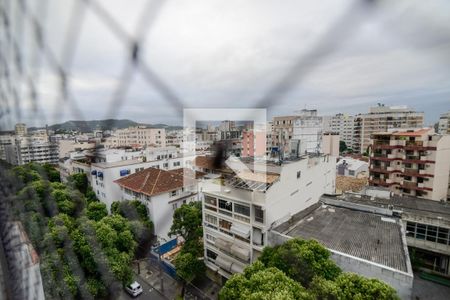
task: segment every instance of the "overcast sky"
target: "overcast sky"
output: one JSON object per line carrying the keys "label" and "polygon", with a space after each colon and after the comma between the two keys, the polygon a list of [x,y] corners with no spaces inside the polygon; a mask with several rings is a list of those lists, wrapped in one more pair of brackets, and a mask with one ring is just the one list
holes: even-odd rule
{"label": "overcast sky", "polygon": [[[23,49],[25,70],[37,87],[38,104],[35,110],[28,92],[28,86],[23,77],[16,76],[14,81],[19,87],[20,99],[16,109],[12,98],[9,103],[10,113],[1,117],[1,127],[6,128],[20,119],[31,126],[77,119],[126,118],[147,123],[182,124],[181,114],[183,107],[220,108],[261,107],[261,100],[298,62],[300,67],[289,79],[289,84],[270,98],[269,115],[288,114],[303,108],[317,108],[322,115],[343,112],[351,114],[367,112],[369,106],[380,102],[390,105],[405,104],[425,113],[427,124],[437,121],[439,114],[450,109],[450,1],[374,1],[373,5],[359,6],[348,0],[311,1],[291,0],[226,0],[165,1],[111,0],[97,1],[119,24],[126,36],[136,37],[143,42],[140,58],[183,104],[176,104],[167,100],[154,85],[138,69],[130,78],[131,84],[117,105],[111,100],[122,81],[121,77],[125,66],[129,65],[130,45],[89,6],[83,14],[77,15],[80,36],[73,45],[67,42],[69,23],[78,1],[48,0],[48,7],[41,5],[44,1],[27,1],[36,3],[36,7],[30,9],[44,25],[46,43],[61,63],[67,44],[74,53],[69,72],[69,91],[80,110],[60,100],[59,77],[47,59],[32,61],[35,45],[27,19],[11,12],[16,37],[24,24]],[[33,73],[37,66],[40,72]]]}

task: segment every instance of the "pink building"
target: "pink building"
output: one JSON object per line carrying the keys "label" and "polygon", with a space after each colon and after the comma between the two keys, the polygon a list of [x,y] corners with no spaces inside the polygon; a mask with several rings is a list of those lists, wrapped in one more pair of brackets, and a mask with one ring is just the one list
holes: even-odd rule
{"label": "pink building", "polygon": [[253,130],[244,130],[242,133],[242,144],[241,157],[260,157],[266,155],[266,133],[263,131],[256,131],[256,135]]}

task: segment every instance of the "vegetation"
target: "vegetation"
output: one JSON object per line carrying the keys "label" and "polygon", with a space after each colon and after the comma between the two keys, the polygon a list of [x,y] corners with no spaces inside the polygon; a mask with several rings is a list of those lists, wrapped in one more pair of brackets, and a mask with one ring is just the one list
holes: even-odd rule
{"label": "vegetation", "polygon": [[[90,188],[85,174],[77,174],[69,176],[67,184],[60,183],[58,171],[51,166],[33,163],[11,169],[10,180],[17,182],[18,190],[13,200],[15,213],[22,222],[29,237],[40,258],[40,263],[45,295],[48,299],[94,298],[99,299],[109,298],[123,284],[129,283],[132,279],[131,267],[142,230],[151,227],[145,205],[135,203],[119,205],[120,209],[109,215],[105,204],[99,202]],[[134,207],[136,212],[136,218],[123,214],[127,205]]]}
{"label": "vegetation", "polygon": [[202,217],[201,202],[192,202],[188,204],[184,204],[179,208],[175,210],[173,221],[169,235],[177,235],[183,237],[184,243],[180,252],[174,262],[177,274],[184,282],[182,293],[182,297],[184,296],[185,284],[191,282],[200,275],[204,273],[206,268],[202,259],[203,257],[203,245],[202,238],[203,234],[202,225]]}
{"label": "vegetation", "polygon": [[344,140],[343,142],[342,139],[339,143],[339,152],[342,153],[346,151],[348,149],[346,144]]}
{"label": "vegetation", "polygon": [[220,292],[220,299],[224,300],[233,299],[368,299],[398,299],[396,292],[392,287],[376,279],[369,279],[356,274],[342,272],[339,268],[330,258],[330,252],[315,240],[292,239],[277,247],[266,247],[258,260],[244,270],[244,274],[235,274],[227,282]]}

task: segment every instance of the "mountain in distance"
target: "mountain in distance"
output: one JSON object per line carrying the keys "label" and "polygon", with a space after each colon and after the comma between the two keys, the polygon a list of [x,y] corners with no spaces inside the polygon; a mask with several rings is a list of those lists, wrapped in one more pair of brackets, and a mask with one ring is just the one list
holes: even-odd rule
{"label": "mountain in distance", "polygon": [[[127,119],[106,119],[104,120],[93,120],[85,121],[73,120],[67,121],[63,123],[51,125],[48,128],[55,131],[78,131],[83,133],[90,132],[100,129],[100,130],[104,130],[119,129],[136,126],[145,126],[151,128],[164,128],[167,130],[173,130],[182,129],[182,126],[172,126],[164,124],[146,124],[140,123]],[[28,129],[30,130],[38,129],[39,128],[32,127]]]}

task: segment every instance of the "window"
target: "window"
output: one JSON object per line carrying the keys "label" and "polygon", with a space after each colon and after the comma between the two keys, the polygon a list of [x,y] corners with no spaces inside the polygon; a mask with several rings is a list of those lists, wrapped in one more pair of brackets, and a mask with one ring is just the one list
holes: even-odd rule
{"label": "window", "polygon": [[250,207],[235,203],[234,206],[234,212],[237,213],[247,216],[250,216]]}
{"label": "window", "polygon": [[219,200],[219,208],[221,212],[227,215],[231,216],[232,214],[232,204],[231,202],[220,199]]}
{"label": "window", "polygon": [[231,230],[230,229],[232,225],[232,223],[228,221],[221,219],[220,218],[219,225],[221,229],[222,229],[222,228],[227,230]]}
{"label": "window", "polygon": [[168,163],[163,163],[163,168],[168,168]]}
{"label": "window", "polygon": [[301,171],[297,171],[297,178],[298,180],[301,176]]}
{"label": "window", "polygon": [[214,252],[209,249],[207,249],[206,252],[207,257],[210,259],[215,260],[217,258],[218,254]]}
{"label": "window", "polygon": [[215,242],[216,238],[212,235],[207,233],[205,235],[207,241],[214,242]]}
{"label": "window", "polygon": [[260,223],[264,223],[264,212],[261,207],[257,206],[254,206],[255,220],[255,221]]}
{"label": "window", "polygon": [[178,204],[176,203],[174,203],[172,204],[173,210],[176,210],[178,208]]}
{"label": "window", "polygon": [[174,162],[173,165],[175,167],[179,166],[182,164],[178,161],[176,162]]}
{"label": "window", "polygon": [[213,206],[217,206],[217,199],[212,197],[208,196],[205,195],[205,204],[211,205]]}
{"label": "window", "polygon": [[172,191],[170,193],[170,197],[173,197],[177,195],[177,190]]}
{"label": "window", "polygon": [[217,217],[207,214],[205,214],[205,221],[212,224],[217,225]]}

